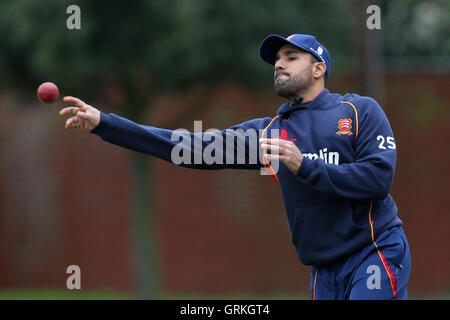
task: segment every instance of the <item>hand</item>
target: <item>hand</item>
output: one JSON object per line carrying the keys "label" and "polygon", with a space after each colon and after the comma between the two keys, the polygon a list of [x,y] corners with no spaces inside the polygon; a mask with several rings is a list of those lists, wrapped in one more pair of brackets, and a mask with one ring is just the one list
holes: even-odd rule
{"label": "hand", "polygon": [[63,108],[59,113],[60,116],[67,115],[74,115],[67,119],[65,124],[65,128],[79,128],[83,129],[87,131],[91,131],[99,124],[100,120],[100,111],[89,105],[85,103],[81,100],[74,97],[68,96],[64,97],[63,101],[75,105],[69,107]]}
{"label": "hand", "polygon": [[286,166],[292,173],[297,174],[303,160],[303,155],[296,145],[291,141],[287,141],[283,139],[279,139],[277,138],[273,139],[261,138],[260,141],[262,150],[271,150],[276,152],[279,154],[269,154],[265,153],[265,158],[268,160],[279,160],[285,164]]}

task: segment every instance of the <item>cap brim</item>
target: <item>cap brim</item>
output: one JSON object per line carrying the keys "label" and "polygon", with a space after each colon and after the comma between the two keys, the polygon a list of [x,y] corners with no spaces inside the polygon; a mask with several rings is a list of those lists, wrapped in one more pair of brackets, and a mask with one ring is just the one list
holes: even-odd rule
{"label": "cap brim", "polygon": [[261,58],[266,62],[273,65],[275,64],[276,55],[280,48],[287,44],[291,45],[302,50],[308,51],[307,49],[281,36],[275,34],[271,34],[264,39],[261,44],[259,50]]}
{"label": "cap brim", "polygon": [[273,34],[271,34],[264,39],[261,44],[259,50],[261,58],[266,62],[273,65],[275,64],[275,60],[277,52],[278,52],[281,47],[287,44],[293,44],[290,42],[285,38],[281,36]]}

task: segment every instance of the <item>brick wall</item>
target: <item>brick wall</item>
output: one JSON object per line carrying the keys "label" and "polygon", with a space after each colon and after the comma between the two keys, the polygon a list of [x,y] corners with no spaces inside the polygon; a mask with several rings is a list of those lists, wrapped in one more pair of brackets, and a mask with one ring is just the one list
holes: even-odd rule
{"label": "brick wall", "polygon": [[[65,289],[65,268],[72,263],[82,267],[84,289],[113,289],[131,293],[134,289],[134,270],[130,216],[131,185],[130,152],[102,142],[98,137],[76,131],[63,130],[63,120],[57,116],[57,106],[36,104],[19,107],[14,99],[4,94],[0,98],[0,271],[0,287],[51,287]],[[309,269],[299,263],[292,247],[279,188],[269,177],[260,176],[257,171],[235,170],[207,171],[183,169],[157,159],[148,159],[156,170],[156,186],[157,232],[162,282],[166,292],[230,293],[235,292],[271,293],[289,293],[304,292],[309,289]],[[450,76],[416,76],[398,75],[386,77],[384,107],[396,137],[398,150],[397,171],[392,191],[411,246],[413,264],[409,290],[422,294],[450,289],[450,278],[447,274],[450,255],[447,227],[450,218],[445,209],[449,207],[449,124]],[[231,86],[224,86],[213,90],[197,87],[189,92],[169,97],[161,97],[147,115],[145,123],[173,129],[182,127],[193,131],[193,120],[203,120],[203,129],[222,128],[256,117],[271,116],[282,101],[271,92],[255,95]],[[352,78],[329,83],[330,90],[344,93],[341,88],[352,88]]]}

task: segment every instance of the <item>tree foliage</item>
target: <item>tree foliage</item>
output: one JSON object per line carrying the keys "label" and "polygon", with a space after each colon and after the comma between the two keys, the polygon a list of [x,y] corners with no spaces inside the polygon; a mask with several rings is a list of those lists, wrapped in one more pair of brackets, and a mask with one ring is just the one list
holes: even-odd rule
{"label": "tree foliage", "polygon": [[[258,48],[262,38],[271,33],[279,33],[287,36],[293,32],[314,33],[323,43],[333,48],[332,52],[342,51],[350,39],[335,41],[334,33],[341,31],[343,35],[349,26],[344,20],[326,18],[332,16],[341,16],[345,14],[346,2],[314,1],[268,1],[209,0],[139,1],[93,1],[81,0],[76,2],[55,0],[43,2],[31,0],[18,0],[0,3],[0,35],[3,41],[0,56],[1,86],[34,87],[43,80],[50,79],[71,89],[88,94],[94,94],[100,85],[109,81],[119,81],[122,86],[138,86],[143,83],[151,84],[144,90],[157,91],[184,88],[196,82],[209,83],[234,82],[255,87],[262,85],[261,76],[270,74],[272,70],[259,59]],[[66,26],[66,8],[71,4],[77,4],[81,10],[81,30],[69,30]]]}
{"label": "tree foliage", "polygon": [[[50,0],[43,2],[32,0],[17,0],[0,2],[0,36],[2,40],[0,51],[0,86],[31,89],[44,80],[52,80],[68,90],[93,98],[102,86],[111,82],[120,85],[127,96],[140,96],[190,87],[193,83],[214,84],[225,82],[232,82],[255,88],[266,86],[268,82],[260,79],[269,79],[273,70],[259,59],[258,48],[262,39],[271,32],[287,36],[292,33],[313,33],[331,52],[333,71],[338,71],[345,61],[353,61],[355,45],[352,41],[354,35],[355,15],[364,13],[355,12],[355,0],[332,1],[328,0],[265,0],[251,1],[229,0],[138,0],[130,1]],[[449,41],[447,35],[449,20],[449,5],[446,1],[397,0],[382,2],[382,27],[385,55],[427,55],[440,52],[448,55]],[[66,23],[68,16],[65,9],[72,4],[78,5],[81,10],[82,30],[68,30]]]}

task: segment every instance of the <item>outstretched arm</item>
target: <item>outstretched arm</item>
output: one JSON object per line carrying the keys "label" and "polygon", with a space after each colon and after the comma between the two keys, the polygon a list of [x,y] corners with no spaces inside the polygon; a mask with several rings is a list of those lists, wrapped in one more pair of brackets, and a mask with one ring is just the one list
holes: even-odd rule
{"label": "outstretched arm", "polygon": [[258,169],[262,167],[262,161],[259,155],[260,149],[258,141],[259,131],[268,124],[269,118],[254,119],[224,130],[208,130],[204,132],[193,133],[183,129],[171,130],[142,125],[138,124],[114,114],[106,114],[88,105],[79,99],[72,97],[65,97],[63,101],[75,105],[61,110],[60,115],[72,115],[66,122],[66,128],[80,128],[100,136],[103,140],[122,147],[151,155],[184,167],[199,169],[222,169],[226,168],[245,169]]}

